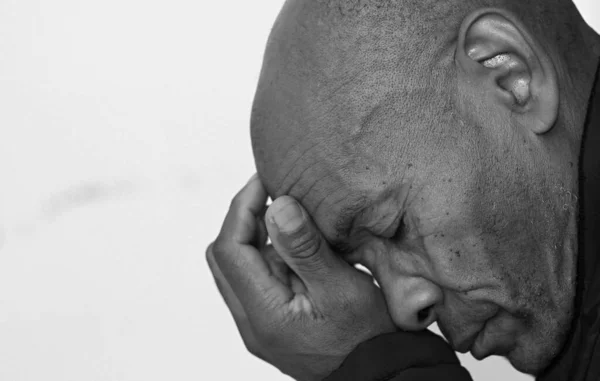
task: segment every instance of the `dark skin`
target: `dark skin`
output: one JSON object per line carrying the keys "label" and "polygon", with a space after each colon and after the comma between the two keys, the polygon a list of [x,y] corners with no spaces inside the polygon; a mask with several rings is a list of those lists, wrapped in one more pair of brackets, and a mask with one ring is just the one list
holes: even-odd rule
{"label": "dark skin", "polygon": [[[254,107],[253,140],[262,187],[257,179],[247,185],[234,202],[217,241],[206,253],[221,290],[250,349],[295,379],[321,379],[337,367],[354,346],[366,339],[394,329],[422,330],[435,321],[456,351],[470,351],[477,358],[504,354],[519,371],[538,374],[559,351],[570,324],[574,294],[577,218],[577,165],[587,99],[598,58],[593,52],[599,39],[581,23],[578,37],[592,54],[578,57],[578,71],[569,73],[573,65],[553,50],[518,17],[503,8],[475,9],[461,16],[458,27],[438,49],[409,50],[415,41],[400,46],[389,32],[362,46],[363,32],[372,23],[356,24],[323,23],[321,10],[313,12],[310,1],[288,1],[273,30]],[[300,201],[303,222],[289,238],[269,221],[294,200]],[[394,57],[398,45],[405,56],[430,54],[426,70],[414,70],[415,57],[405,69]],[[376,289],[367,277],[351,267],[356,262],[370,269],[382,290]],[[275,201],[266,214],[266,226],[259,216],[268,192]],[[350,72],[356,66],[369,75],[350,75],[339,82],[335,74]],[[357,58],[347,56],[348,46],[362,52]],[[386,25],[387,19],[382,15],[372,25]],[[274,247],[263,247],[268,232]],[[347,46],[333,39],[333,35],[346,38]],[[388,44],[385,49],[374,49],[380,44]]]}
{"label": "dark skin", "polygon": [[[298,380],[321,380],[334,370],[357,344],[379,334],[394,331],[395,327],[388,313],[382,293],[374,284],[371,277],[356,270],[333,252],[301,206],[290,197],[280,197],[267,210],[265,223],[262,216],[268,193],[255,175],[234,198],[218,238],[207,250],[207,260],[218,287],[232,314],[246,346],[251,353],[277,366],[281,371]],[[266,246],[267,233],[271,238],[273,245]]]}

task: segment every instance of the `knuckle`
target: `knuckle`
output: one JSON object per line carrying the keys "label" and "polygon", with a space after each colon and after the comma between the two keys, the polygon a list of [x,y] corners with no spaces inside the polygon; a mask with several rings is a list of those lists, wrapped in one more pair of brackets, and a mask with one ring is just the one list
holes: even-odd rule
{"label": "knuckle", "polygon": [[238,209],[242,204],[242,197],[241,193],[238,193],[231,199],[230,204],[230,209],[233,210]]}
{"label": "knuckle", "polygon": [[215,262],[221,266],[226,262],[231,262],[232,257],[233,257],[232,253],[233,247],[224,236],[219,236],[215,241],[212,246],[212,254],[207,252],[207,256],[211,255]]}
{"label": "knuckle", "polygon": [[223,254],[226,250],[225,245],[226,247],[225,241],[222,236],[219,236],[212,245],[212,250],[213,256],[217,257]]}
{"label": "knuckle", "polygon": [[309,259],[319,252],[321,248],[322,242],[319,236],[311,229],[306,229],[296,234],[289,237],[288,245],[288,249],[291,254],[296,257],[302,259]]}
{"label": "knuckle", "polygon": [[214,250],[213,252],[214,247],[214,243],[211,243],[207,248],[205,252],[205,257],[208,263],[213,262],[214,262]]}

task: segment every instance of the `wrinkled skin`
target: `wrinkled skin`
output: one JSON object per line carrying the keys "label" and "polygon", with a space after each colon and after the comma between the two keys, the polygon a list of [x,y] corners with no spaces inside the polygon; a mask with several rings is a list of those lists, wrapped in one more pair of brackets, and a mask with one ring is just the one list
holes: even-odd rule
{"label": "wrinkled skin", "polygon": [[[297,36],[300,32],[318,28],[318,23],[292,21],[304,16],[305,9],[297,5],[286,5],[275,27],[267,53],[253,112],[253,142],[260,176],[271,196],[292,195],[304,206],[329,242],[351,263],[361,263],[371,270],[383,291],[393,320],[398,327],[408,330],[422,330],[435,321],[457,351],[471,351],[477,359],[493,354],[506,356],[519,371],[539,373],[559,351],[569,327],[574,295],[577,204],[577,162],[580,138],[583,116],[561,117],[554,129],[542,137],[509,122],[501,115],[472,102],[470,118],[456,111],[457,105],[470,101],[456,85],[463,79],[438,76],[447,93],[425,86],[410,90],[395,78],[340,77],[328,71],[328,65],[339,65],[337,72],[347,73],[343,66],[364,68],[364,62],[377,61],[379,51],[366,53],[351,61],[326,42]],[[423,76],[438,78],[435,64],[452,65],[452,54],[447,54],[426,71],[408,68],[400,77],[426,81]],[[573,99],[585,98],[579,93]]]}
{"label": "wrinkled skin", "polygon": [[[557,337],[548,337],[548,331],[558,335],[556,327],[566,327],[572,287],[572,262],[561,258],[575,249],[573,229],[574,209],[567,192],[560,184],[550,184],[541,191],[529,189],[507,176],[494,183],[485,183],[477,178],[483,175],[476,169],[440,165],[427,169],[427,177],[413,177],[405,172],[400,178],[379,176],[390,186],[364,195],[369,206],[357,212],[353,225],[348,234],[340,237],[335,232],[336,211],[346,206],[347,200],[352,198],[352,188],[331,180],[331,187],[341,188],[339,199],[330,197],[331,193],[313,193],[305,205],[331,242],[342,242],[353,250],[348,260],[361,263],[371,270],[384,291],[392,317],[398,326],[407,329],[422,329],[437,320],[442,331],[456,348],[464,351],[472,348],[462,347],[474,335],[479,335],[472,349],[475,356],[481,358],[492,353],[507,355],[516,361],[526,361],[537,347],[556,353]],[[554,219],[550,211],[531,209],[532,202],[545,196],[556,200],[557,204],[547,203],[557,211]],[[540,224],[556,233],[543,241],[534,233]],[[414,314],[428,308],[433,309],[421,322]],[[360,181],[359,171],[353,177],[346,174],[345,179]],[[508,197],[515,193],[514,187],[520,190],[518,197]],[[371,162],[371,169],[384,165]],[[420,171],[419,166],[413,164],[412,171]],[[401,166],[402,162],[385,164]],[[296,194],[291,188],[289,194]]]}
{"label": "wrinkled skin", "polygon": [[[330,241],[342,244],[350,253],[347,259],[364,265],[371,270],[384,292],[392,318],[399,327],[412,330],[425,328],[436,319],[444,334],[458,351],[471,350],[476,358],[482,358],[490,354],[506,355],[515,364],[526,362],[537,367],[535,356],[557,353],[562,334],[567,328],[573,293],[573,262],[575,247],[575,191],[559,179],[545,181],[541,170],[528,163],[536,155],[542,156],[543,152],[528,153],[520,160],[514,158],[514,165],[491,172],[484,158],[472,161],[469,150],[454,152],[455,160],[435,162],[429,158],[369,155],[364,168],[336,168],[326,160],[307,166],[301,155],[294,165],[307,170],[293,188],[278,191],[298,197]],[[350,216],[355,219],[345,234],[338,233],[335,226],[341,209],[352,205],[358,196],[367,204]],[[370,191],[356,192],[365,176],[383,185]],[[322,178],[312,174],[319,170],[339,175]],[[493,153],[496,148],[482,142],[481,149]],[[522,147],[535,144],[525,138],[517,143]],[[427,308],[431,309],[420,322],[418,313]],[[366,153],[356,150],[355,157],[366,157]],[[504,163],[512,152],[505,151]],[[301,186],[311,192],[298,191]],[[491,160],[502,156],[500,151]],[[475,343],[468,342],[476,335]]]}
{"label": "wrinkled skin", "polygon": [[[292,197],[284,196],[274,201],[264,213],[267,194],[262,184],[255,175],[234,198],[217,239],[207,249],[206,258],[218,288],[232,315],[247,349],[256,356],[274,365],[281,371],[299,381],[321,381],[337,368],[355,347],[369,338],[396,331],[381,291],[370,276],[350,266],[332,251],[304,209]],[[267,234],[273,244],[267,246]]]}

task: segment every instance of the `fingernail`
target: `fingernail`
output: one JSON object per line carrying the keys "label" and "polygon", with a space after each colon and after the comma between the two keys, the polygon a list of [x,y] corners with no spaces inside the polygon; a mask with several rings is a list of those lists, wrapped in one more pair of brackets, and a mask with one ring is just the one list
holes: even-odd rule
{"label": "fingernail", "polygon": [[294,200],[284,205],[278,210],[274,213],[273,217],[274,221],[278,228],[280,232],[288,234],[296,232],[301,228],[304,223],[304,215],[298,203]]}

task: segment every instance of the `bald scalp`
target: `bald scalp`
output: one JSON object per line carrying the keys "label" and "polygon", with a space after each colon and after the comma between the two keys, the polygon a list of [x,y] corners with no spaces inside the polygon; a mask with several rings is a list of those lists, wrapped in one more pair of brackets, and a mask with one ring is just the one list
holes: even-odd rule
{"label": "bald scalp", "polygon": [[[296,184],[299,176],[314,162],[328,163],[320,168],[353,168],[360,164],[354,162],[369,153],[360,150],[377,144],[388,145],[414,120],[431,116],[420,111],[437,100],[453,86],[444,82],[451,78],[446,71],[450,70],[452,37],[427,27],[421,22],[409,19],[409,11],[391,3],[379,8],[360,8],[343,7],[341,2],[310,0],[287,1],[275,24],[268,42],[261,76],[254,103],[251,122],[252,141],[258,170],[270,194],[277,196],[285,194]],[[343,171],[311,174],[314,178],[343,176]],[[304,189],[295,189],[294,196],[304,193]],[[427,42],[419,46],[414,45],[415,40]],[[398,11],[407,19],[401,23]],[[387,137],[380,134],[380,130],[388,130]],[[410,142],[408,138],[400,140],[406,144]],[[396,144],[395,151],[404,149]],[[412,146],[418,142],[413,138]]]}
{"label": "bald scalp", "polygon": [[[295,188],[308,169],[318,162],[328,163],[310,176],[316,179],[330,176],[344,184],[344,172],[359,168],[373,150],[404,156],[427,149],[439,152],[434,142],[452,141],[463,136],[461,129],[469,127],[457,119],[454,95],[456,91],[454,59],[455,46],[461,22],[470,12],[483,7],[502,7],[518,15],[557,60],[566,57],[580,57],[581,44],[574,43],[577,31],[573,24],[579,15],[570,0],[373,0],[287,0],[274,26],[268,42],[251,117],[251,137],[257,168],[270,194],[276,197],[287,193],[297,197],[308,192],[315,183],[305,183],[305,189]],[[383,173],[401,169],[380,168]]]}

